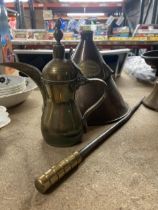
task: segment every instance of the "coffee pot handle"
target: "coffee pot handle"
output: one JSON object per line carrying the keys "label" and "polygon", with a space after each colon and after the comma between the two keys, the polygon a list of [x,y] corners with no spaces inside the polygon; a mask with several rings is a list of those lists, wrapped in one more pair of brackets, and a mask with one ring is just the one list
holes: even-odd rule
{"label": "coffee pot handle", "polygon": [[[102,104],[105,99],[105,90],[103,94],[103,95],[91,106],[85,111],[82,117],[83,125],[86,131],[87,125],[87,123],[86,118],[96,109]],[[80,85],[86,85],[87,83],[98,82],[104,85],[104,87],[107,87],[107,83],[103,80],[98,78],[86,78],[82,84]]]}

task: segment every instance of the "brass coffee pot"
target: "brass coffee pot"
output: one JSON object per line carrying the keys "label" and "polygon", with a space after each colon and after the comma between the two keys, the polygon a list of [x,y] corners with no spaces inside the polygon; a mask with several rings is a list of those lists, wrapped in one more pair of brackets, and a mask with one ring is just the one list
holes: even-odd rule
{"label": "brass coffee pot", "polygon": [[113,72],[110,68],[104,61],[102,57],[93,40],[93,32],[88,30],[81,32],[81,40],[76,49],[76,50],[72,56],[73,61],[79,66],[83,75],[88,78],[100,78],[104,80],[107,84],[107,89],[103,88],[100,84],[92,83],[85,86],[80,87],[77,91],[76,96],[76,100],[82,113],[92,104],[103,94],[105,94],[105,98],[102,104],[92,113],[88,116],[87,121],[88,125],[100,125],[112,122],[118,120],[127,114],[128,110],[128,106],[124,101],[112,77]]}
{"label": "brass coffee pot", "polygon": [[103,80],[99,79],[86,79],[81,73],[79,69],[71,60],[67,60],[64,58],[65,54],[64,46],[60,42],[64,33],[60,30],[61,24],[60,20],[58,20],[55,27],[55,31],[54,36],[57,42],[54,47],[53,58],[43,69],[42,73],[36,68],[30,65],[22,63],[6,63],[1,65],[9,66],[17,69],[31,77],[36,83],[40,89],[42,94],[44,103],[43,107],[43,111],[41,121],[41,130],[44,138],[47,143],[51,145],[58,146],[71,146],[81,141],[84,129],[86,126],[86,119],[89,114],[104,100],[104,96],[100,97],[92,106],[88,107],[82,115],[75,101],[75,95],[76,89],[80,86],[90,82],[98,82],[106,86],[106,84]]}

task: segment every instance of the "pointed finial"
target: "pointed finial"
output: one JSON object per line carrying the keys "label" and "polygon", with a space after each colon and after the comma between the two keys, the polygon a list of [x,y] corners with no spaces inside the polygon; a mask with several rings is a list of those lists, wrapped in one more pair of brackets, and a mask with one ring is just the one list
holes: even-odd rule
{"label": "pointed finial", "polygon": [[63,33],[60,28],[61,28],[61,24],[62,24],[60,19],[59,19],[56,21],[55,28],[54,36],[57,42],[57,44],[60,44],[60,42],[63,36]]}

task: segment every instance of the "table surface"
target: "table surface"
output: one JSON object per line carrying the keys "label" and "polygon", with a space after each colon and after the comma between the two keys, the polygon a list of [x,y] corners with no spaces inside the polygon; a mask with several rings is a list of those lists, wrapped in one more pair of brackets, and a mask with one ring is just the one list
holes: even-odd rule
{"label": "table surface", "polygon": [[[75,150],[81,148],[105,130],[112,125],[108,125],[97,127],[89,127],[88,132],[84,134],[82,143],[73,147],[65,148],[57,148],[47,145],[42,137],[40,129],[40,122],[42,106],[42,99],[38,90],[34,90],[24,103],[8,110],[12,121],[9,125],[0,130],[0,209],[9,210],[34,210],[38,209],[43,210],[111,210],[154,210],[158,209],[158,129],[158,113],[146,108],[142,105],[130,120],[116,133],[90,155],[81,165],[78,170],[56,188],[52,193],[45,195],[40,194],[34,187],[34,178],[40,175],[56,162],[62,159]],[[144,95],[148,95],[154,86],[143,84],[123,73],[117,80],[117,85],[124,99],[131,107],[139,101]]]}

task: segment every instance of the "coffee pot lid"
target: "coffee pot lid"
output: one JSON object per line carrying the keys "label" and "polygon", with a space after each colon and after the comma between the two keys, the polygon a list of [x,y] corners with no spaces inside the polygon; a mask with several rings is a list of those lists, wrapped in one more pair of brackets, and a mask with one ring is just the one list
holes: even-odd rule
{"label": "coffee pot lid", "polygon": [[46,65],[43,70],[43,78],[46,82],[49,81],[49,83],[52,82],[69,82],[75,80],[80,72],[79,68],[77,67],[71,59],[65,59],[65,51],[64,46],[61,42],[62,36],[63,38],[63,33],[60,28],[61,28],[61,21],[62,20],[58,19],[55,25],[55,28],[54,37],[56,41],[56,42],[53,48],[53,60],[51,61],[47,64]]}

